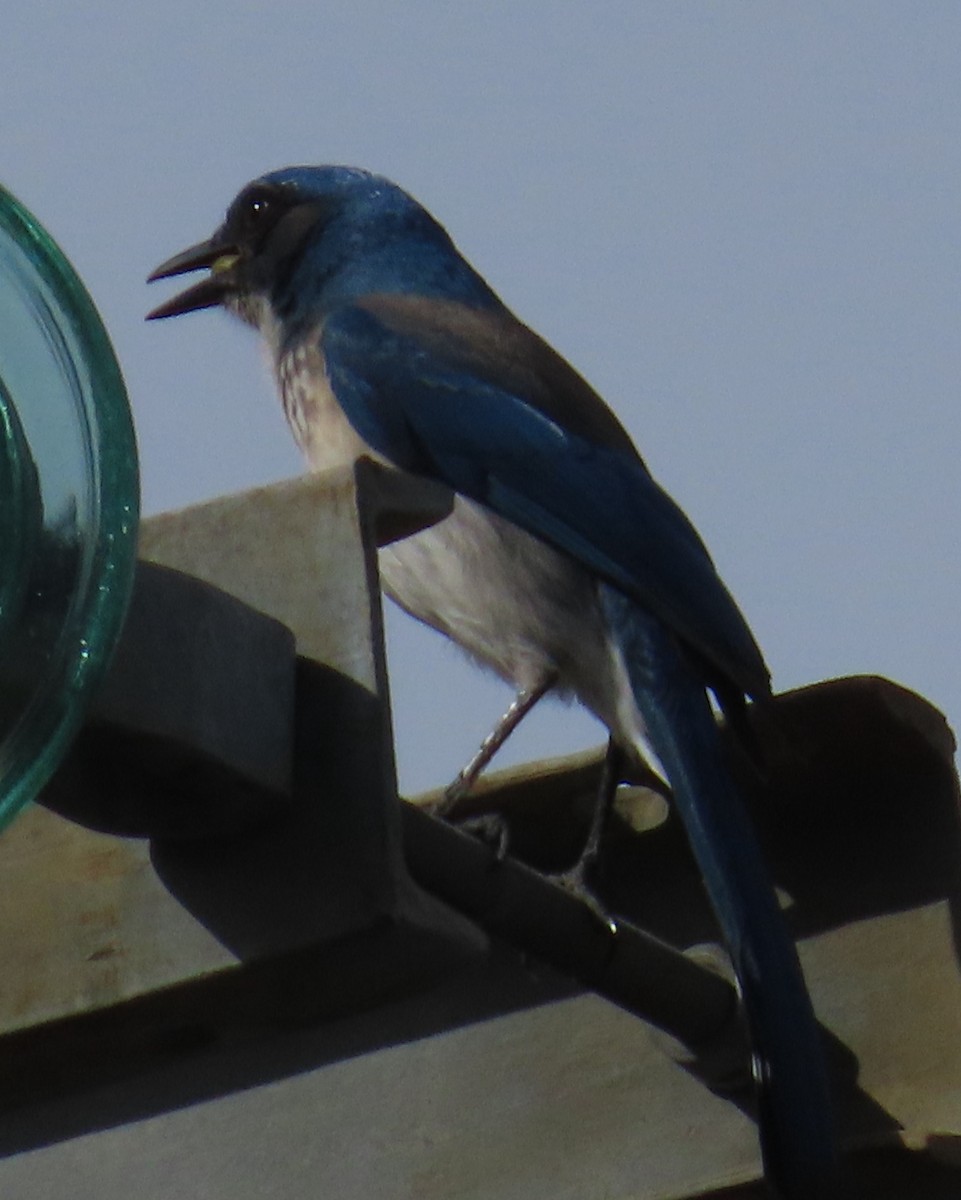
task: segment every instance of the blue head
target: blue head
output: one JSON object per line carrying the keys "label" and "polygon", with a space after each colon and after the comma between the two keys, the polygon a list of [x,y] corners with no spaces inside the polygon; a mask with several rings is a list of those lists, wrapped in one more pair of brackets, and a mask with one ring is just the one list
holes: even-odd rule
{"label": "blue head", "polygon": [[224,221],[211,238],[167,260],[149,277],[153,280],[207,267],[212,273],[202,281],[152,312],[150,317],[164,317],[221,303],[255,325],[279,322],[287,339],[337,305],[371,293],[401,293],[440,297],[482,307],[498,306],[497,297],[458,253],[447,233],[413,198],[386,179],[352,167],[290,167],[264,175],[246,186],[232,203]]}

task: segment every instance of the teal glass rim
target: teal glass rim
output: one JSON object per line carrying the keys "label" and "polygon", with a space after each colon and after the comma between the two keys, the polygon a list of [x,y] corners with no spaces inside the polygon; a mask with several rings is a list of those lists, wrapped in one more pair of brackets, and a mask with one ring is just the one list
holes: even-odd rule
{"label": "teal glass rim", "polygon": [[92,693],[105,673],[123,623],[133,581],[139,511],[139,477],[135,437],[123,378],[106,330],[84,285],[50,235],[14,197],[0,186],[0,433],[4,441],[0,480],[6,487],[7,524],[0,558],[0,688],[0,828],[41,791],[65,753],[82,720]]}

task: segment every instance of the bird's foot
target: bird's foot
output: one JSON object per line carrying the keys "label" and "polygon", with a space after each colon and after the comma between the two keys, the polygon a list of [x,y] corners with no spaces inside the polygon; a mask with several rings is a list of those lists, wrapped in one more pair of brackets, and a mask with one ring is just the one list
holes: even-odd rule
{"label": "bird's foot", "polygon": [[580,900],[612,935],[618,934],[618,925],[616,920],[607,910],[592,890],[587,881],[588,868],[592,865],[591,860],[582,857],[574,866],[563,872],[547,874],[547,878]]}
{"label": "bird's foot", "polygon": [[463,830],[492,848],[494,861],[500,864],[506,856],[509,844],[509,824],[503,816],[497,813],[482,813],[463,816],[456,815],[456,808],[469,789],[457,790],[458,780],[447,789],[442,799],[428,807],[427,811],[433,816]]}
{"label": "bird's foot", "polygon": [[486,813],[471,816],[450,822],[490,847],[493,852],[494,861],[499,864],[505,859],[510,841],[508,821],[498,813]]}

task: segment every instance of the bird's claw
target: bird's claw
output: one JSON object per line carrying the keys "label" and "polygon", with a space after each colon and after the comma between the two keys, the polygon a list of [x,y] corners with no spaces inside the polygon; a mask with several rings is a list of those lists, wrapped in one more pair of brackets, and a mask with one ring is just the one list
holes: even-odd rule
{"label": "bird's claw", "polygon": [[508,821],[498,813],[486,813],[453,820],[448,819],[449,823],[468,833],[491,848],[495,863],[500,864],[506,858],[510,841]]}
{"label": "bird's claw", "polygon": [[591,889],[586,880],[586,865],[583,859],[565,872],[549,874],[547,878],[552,882],[574,896],[583,903],[612,936],[617,936],[619,926],[616,920],[606,909]]}

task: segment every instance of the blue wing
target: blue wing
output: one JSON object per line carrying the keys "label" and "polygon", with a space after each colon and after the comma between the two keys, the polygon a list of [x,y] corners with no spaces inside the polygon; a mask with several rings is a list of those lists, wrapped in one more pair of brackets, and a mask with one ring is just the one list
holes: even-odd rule
{"label": "blue wing", "polygon": [[400,329],[360,305],[336,310],[325,322],[320,339],[332,388],[352,424],[367,443],[401,468],[439,479],[574,558],[655,614],[720,675],[751,696],[769,693],[769,676],[757,645],[691,523],[651,477],[625,439],[607,437],[600,443],[562,423],[546,410],[536,377],[526,378],[513,362],[503,368],[511,386],[503,386],[490,366],[453,339],[418,338],[409,326]]}
{"label": "blue wing", "polygon": [[[555,356],[548,365],[562,396],[544,394],[543,379],[514,358],[501,313],[475,314],[470,319],[475,341],[445,335],[422,300],[415,304],[341,308],[327,318],[320,337],[330,385],[356,430],[368,444],[404,470],[437,478],[580,561],[604,582],[599,592],[612,635],[624,651],[632,688],[659,759],[663,762],[741,985],[758,1069],[759,1102],[765,1167],[790,1198],[819,1194],[820,1182],[832,1169],[832,1133],[817,1028],[793,945],[787,935],[752,830],[727,773],[703,684],[690,670],[665,630],[672,630],[713,670],[748,694],[767,694],[769,677],[757,646],[691,524],[651,477],[597,397]],[[481,353],[487,322],[500,331]],[[428,319],[419,331],[412,317]]]}

